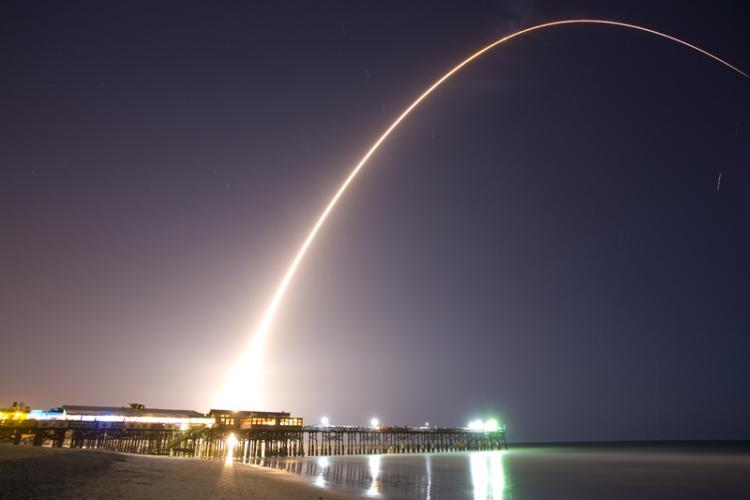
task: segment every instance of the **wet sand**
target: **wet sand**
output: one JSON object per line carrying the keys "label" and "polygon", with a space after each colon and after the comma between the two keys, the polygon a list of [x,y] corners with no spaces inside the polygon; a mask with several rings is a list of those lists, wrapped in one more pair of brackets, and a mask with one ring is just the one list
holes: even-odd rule
{"label": "wet sand", "polygon": [[262,499],[341,500],[361,497],[316,487],[307,479],[281,471],[262,469],[241,464],[226,465],[220,461],[122,454],[105,451],[60,449],[5,445],[0,445],[0,499],[72,498],[82,499],[121,498],[158,499]]}

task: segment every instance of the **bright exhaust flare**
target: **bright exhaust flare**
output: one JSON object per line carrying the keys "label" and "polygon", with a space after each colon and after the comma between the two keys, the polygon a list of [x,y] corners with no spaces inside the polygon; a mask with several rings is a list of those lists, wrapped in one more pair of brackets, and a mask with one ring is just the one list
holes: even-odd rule
{"label": "bright exhaust flare", "polygon": [[373,154],[407,116],[438,87],[468,64],[490,50],[512,39],[531,32],[552,27],[575,24],[590,24],[614,26],[645,32],[670,40],[694,50],[720,63],[746,78],[750,79],[749,75],[730,63],[703,49],[673,36],[654,30],[636,25],[615,21],[595,19],[574,19],[543,23],[515,32],[496,41],[475,52],[456,65],[429,87],[408,106],[375,142],[347,176],[314,224],[291,263],[278,286],[246,352],[229,371],[225,385],[217,400],[217,406],[229,409],[262,408],[261,392],[262,362],[263,348],[275,316],[283,298],[304,256],[331,212],[348,187]]}

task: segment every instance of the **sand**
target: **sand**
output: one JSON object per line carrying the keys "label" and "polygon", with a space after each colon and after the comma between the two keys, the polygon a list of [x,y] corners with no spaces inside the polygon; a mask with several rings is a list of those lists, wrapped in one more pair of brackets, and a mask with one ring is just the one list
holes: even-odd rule
{"label": "sand", "polygon": [[72,498],[79,499],[122,498],[155,499],[280,499],[331,500],[361,498],[355,495],[320,488],[310,483],[308,479],[283,471],[264,469],[241,464],[226,465],[219,461],[124,454],[97,450],[61,449],[6,445],[0,445],[0,499]]}

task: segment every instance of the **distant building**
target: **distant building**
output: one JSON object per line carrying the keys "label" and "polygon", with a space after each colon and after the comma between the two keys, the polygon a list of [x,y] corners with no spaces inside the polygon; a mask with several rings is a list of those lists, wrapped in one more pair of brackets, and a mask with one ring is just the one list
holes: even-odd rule
{"label": "distant building", "polygon": [[28,417],[31,410],[30,407],[21,402],[21,403],[14,401],[10,407],[4,408],[0,408],[0,423],[13,422],[19,422],[24,420]]}
{"label": "distant building", "polygon": [[209,426],[213,424],[213,420],[198,412],[190,410],[162,409],[148,408],[139,404],[132,404],[128,407],[88,406],[80,405],[64,405],[60,407],[66,421],[73,421],[79,420],[86,421],[140,423],[170,424],[183,426]]}
{"label": "distant building", "polygon": [[99,424],[121,424],[125,426],[133,426],[144,427],[154,423],[166,428],[177,427],[184,430],[197,427],[211,427],[214,420],[196,411],[188,410],[161,409],[147,408],[143,405],[135,404],[125,407],[71,405],[67,404],[47,411],[35,410],[31,411],[28,418],[39,421],[59,421],[71,427],[88,427]]}
{"label": "distant building", "polygon": [[303,418],[293,417],[287,412],[237,411],[213,409],[207,414],[189,410],[149,408],[142,404],[132,403],[128,406],[116,407],[112,406],[64,405],[46,410],[31,410],[19,405],[0,410],[0,421],[4,424],[15,422],[34,421],[45,427],[84,429],[104,428],[109,429],[120,429],[124,428],[190,430],[207,428],[225,430],[302,430]]}
{"label": "distant building", "polygon": [[255,429],[301,428],[303,425],[303,419],[298,417],[291,417],[291,413],[285,412],[238,411],[215,409],[211,409],[207,415],[214,419],[215,427],[222,428],[231,428],[236,430]]}

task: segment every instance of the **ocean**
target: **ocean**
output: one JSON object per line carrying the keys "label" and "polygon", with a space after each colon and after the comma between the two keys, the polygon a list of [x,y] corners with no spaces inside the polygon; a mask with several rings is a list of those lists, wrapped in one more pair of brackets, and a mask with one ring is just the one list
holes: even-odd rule
{"label": "ocean", "polygon": [[750,499],[750,446],[742,443],[643,443],[637,444],[557,445],[518,447],[503,451],[427,454],[315,457],[261,460],[254,465],[281,469],[304,476],[321,489],[341,490],[373,498],[390,499],[502,500],[571,499],[725,499]]}

